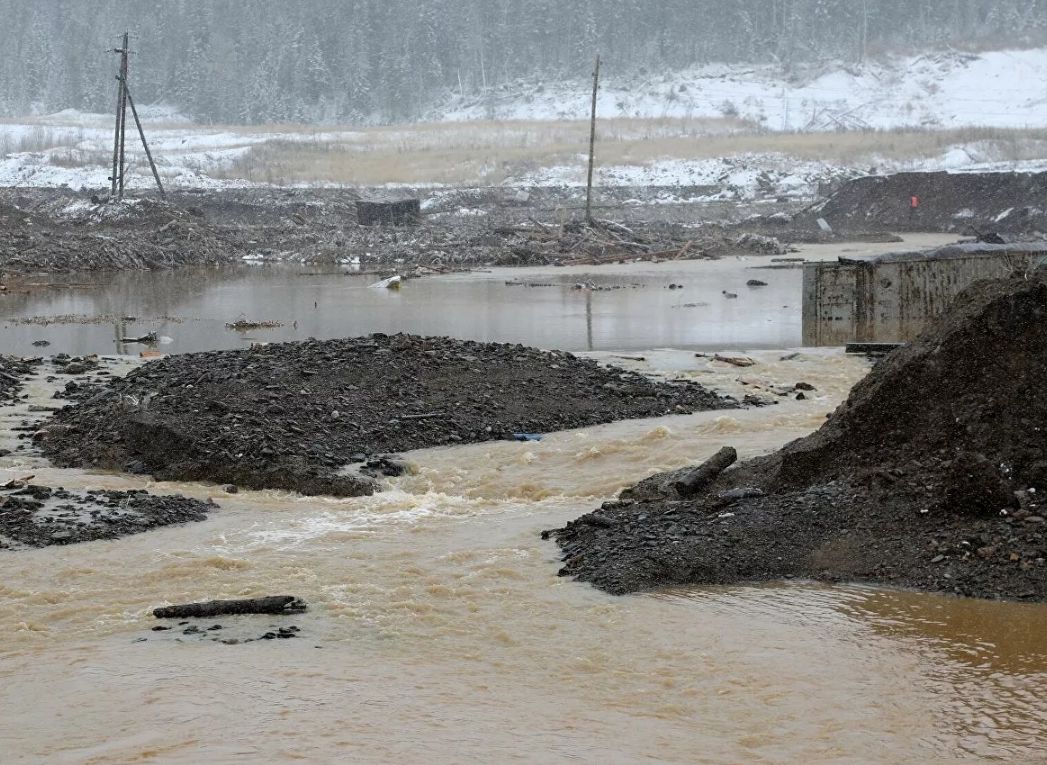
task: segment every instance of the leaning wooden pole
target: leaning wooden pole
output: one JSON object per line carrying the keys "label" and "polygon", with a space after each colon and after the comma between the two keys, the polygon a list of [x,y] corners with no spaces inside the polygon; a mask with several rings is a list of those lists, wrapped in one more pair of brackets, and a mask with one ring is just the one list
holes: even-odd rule
{"label": "leaning wooden pole", "polygon": [[143,128],[140,120],[131,94],[125,83],[124,88],[125,94],[138,130],[139,135],[153,174],[154,179],[160,192],[161,197],[165,197],[166,195],[156,166],[145,136]]}
{"label": "leaning wooden pole", "polygon": [[601,59],[597,54],[593,76],[593,86],[591,116],[591,124],[587,182],[586,205],[586,221],[590,226],[593,222],[592,207],[592,193],[595,158],[597,104]]}

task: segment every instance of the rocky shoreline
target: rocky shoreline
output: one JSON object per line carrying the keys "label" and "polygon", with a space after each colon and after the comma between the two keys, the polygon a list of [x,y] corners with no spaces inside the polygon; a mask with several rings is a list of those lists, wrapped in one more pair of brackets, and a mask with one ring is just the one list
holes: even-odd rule
{"label": "rocky shoreline", "polygon": [[978,283],[965,292],[935,327],[879,364],[819,431],[770,455],[727,468],[714,464],[696,484],[694,468],[646,479],[599,509],[545,535],[556,539],[565,557],[562,572],[615,594],[683,585],[726,584],[792,579],[865,582],[987,598],[1047,601],[1047,463],[1047,390],[1040,379],[1047,364],[1047,281],[1035,278]]}

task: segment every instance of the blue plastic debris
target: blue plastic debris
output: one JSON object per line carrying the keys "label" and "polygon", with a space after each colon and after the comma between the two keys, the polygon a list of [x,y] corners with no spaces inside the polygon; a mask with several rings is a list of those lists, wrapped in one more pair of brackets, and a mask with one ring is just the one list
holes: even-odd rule
{"label": "blue plastic debris", "polygon": [[539,434],[525,433],[514,433],[512,436],[512,440],[522,442],[538,442],[542,440],[543,436]]}

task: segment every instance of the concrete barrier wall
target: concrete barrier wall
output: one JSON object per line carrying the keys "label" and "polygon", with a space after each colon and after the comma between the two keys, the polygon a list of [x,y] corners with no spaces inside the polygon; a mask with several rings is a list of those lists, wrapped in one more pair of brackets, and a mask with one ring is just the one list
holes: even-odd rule
{"label": "concrete barrier wall", "polygon": [[931,321],[945,310],[958,293],[977,280],[1004,277],[1021,268],[1034,268],[1044,257],[1042,249],[1018,250],[998,247],[958,249],[954,247],[931,253],[905,253],[861,260],[805,264],[803,284],[803,344],[809,346],[838,346],[853,342],[907,342],[915,338]]}

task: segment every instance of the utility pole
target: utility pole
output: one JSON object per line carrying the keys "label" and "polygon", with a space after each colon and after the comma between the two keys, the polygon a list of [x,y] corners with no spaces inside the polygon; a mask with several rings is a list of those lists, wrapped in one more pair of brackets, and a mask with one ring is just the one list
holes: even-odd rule
{"label": "utility pole", "polygon": [[120,85],[119,89],[121,93],[119,145],[119,175],[118,198],[123,199],[126,165],[125,156],[125,147],[127,100],[128,93],[127,88],[127,80],[129,65],[129,36],[126,31],[123,36],[123,42],[121,58],[120,79]]}
{"label": "utility pole", "polygon": [[117,78],[119,84],[114,139],[113,170],[111,178],[111,191],[110,200],[122,200],[125,186],[126,162],[125,147],[127,107],[129,105],[156,184],[162,197],[166,196],[156,165],[146,139],[143,128],[128,86],[129,35],[125,32],[122,39],[122,47],[111,51],[120,54],[121,58],[119,71]]}
{"label": "utility pole", "polygon": [[859,53],[859,63],[864,64],[866,59],[868,46],[869,14],[868,0],[862,0],[861,5],[861,11],[862,17],[860,30]]}
{"label": "utility pole", "polygon": [[125,88],[127,68],[127,61],[129,42],[129,35],[125,32],[122,39],[122,47],[114,49],[111,52],[120,54],[120,66],[117,78],[119,83],[117,100],[112,169],[110,199],[117,198],[118,188],[122,189],[122,169],[123,161],[121,151],[121,138],[126,110]]}
{"label": "utility pole", "polygon": [[586,206],[586,223],[591,226],[593,222],[592,211],[592,193],[595,158],[597,104],[601,59],[597,54],[593,76],[593,85],[590,138],[587,183]]}

